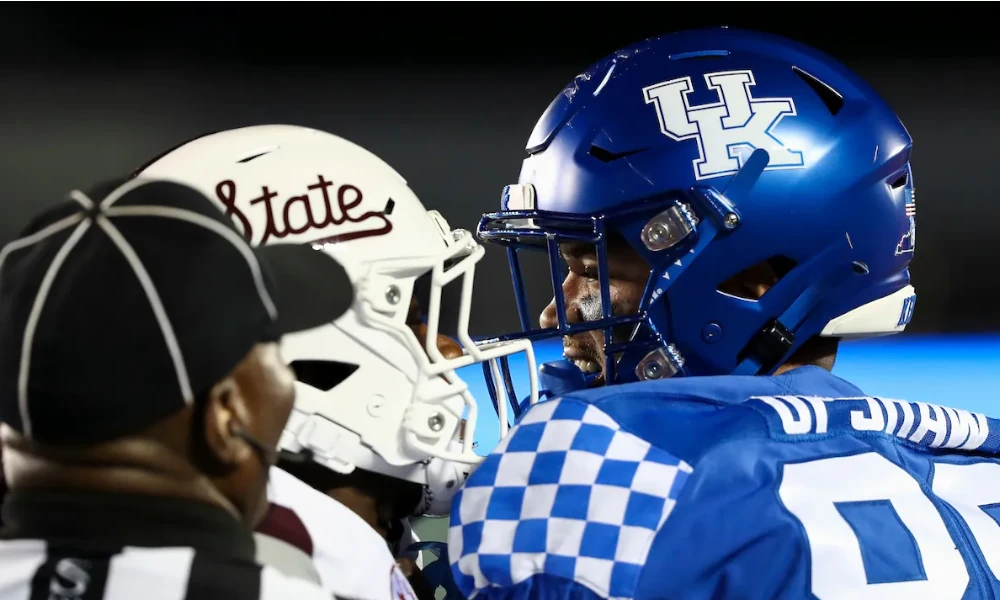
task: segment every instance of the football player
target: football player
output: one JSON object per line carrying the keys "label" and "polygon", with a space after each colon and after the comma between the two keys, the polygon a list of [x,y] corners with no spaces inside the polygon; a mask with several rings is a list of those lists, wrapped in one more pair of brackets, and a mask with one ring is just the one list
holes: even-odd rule
{"label": "football player", "polygon": [[[138,175],[178,181],[197,188],[216,201],[252,244],[309,244],[336,257],[349,273],[358,291],[353,306],[342,318],[323,327],[282,339],[282,353],[298,375],[296,405],[281,442],[279,468],[272,471],[269,492],[273,506],[260,531],[292,543],[312,556],[323,585],[336,596],[361,600],[400,600],[415,597],[406,575],[423,598],[434,595],[419,579],[413,555],[407,553],[410,515],[446,516],[452,498],[472,466],[483,459],[473,451],[478,405],[455,369],[523,352],[534,366],[532,346],[525,340],[476,345],[468,331],[475,267],[485,252],[468,231],[451,229],[439,212],[427,210],[397,171],[369,151],[335,135],[303,127],[268,124],[215,133],[184,143],[138,171]],[[457,302],[454,316],[442,308],[449,298]],[[455,340],[440,334],[450,324]]]}
{"label": "football player", "polygon": [[543,366],[541,388],[552,398],[529,407],[496,450],[472,473],[453,506],[448,549],[458,587],[476,598],[864,599],[925,598],[940,600],[995,598],[1000,591],[1000,483],[998,420],[929,403],[875,398],[831,373],[840,341],[900,333],[912,318],[915,298],[908,271],[915,244],[911,138],[897,116],[869,85],[834,59],[787,39],[727,27],[657,36],[615,52],[575,77],[547,108],[530,136],[519,182],[504,190],[502,212],[483,216],[478,235],[510,249],[519,306],[525,308],[518,259],[533,247],[548,253],[555,296],[533,330],[523,310],[524,339],[562,336],[566,360]]}

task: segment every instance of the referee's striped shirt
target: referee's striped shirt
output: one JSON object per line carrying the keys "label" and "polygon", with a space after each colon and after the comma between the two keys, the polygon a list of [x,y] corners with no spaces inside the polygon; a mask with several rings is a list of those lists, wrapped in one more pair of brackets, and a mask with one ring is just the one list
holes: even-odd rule
{"label": "referee's striped shirt", "polygon": [[34,492],[11,491],[3,506],[4,528],[0,534],[0,600],[330,600],[331,596],[313,583],[286,577],[270,567],[262,567],[255,562],[255,545],[252,534],[228,513],[216,507],[173,498],[117,494]]}

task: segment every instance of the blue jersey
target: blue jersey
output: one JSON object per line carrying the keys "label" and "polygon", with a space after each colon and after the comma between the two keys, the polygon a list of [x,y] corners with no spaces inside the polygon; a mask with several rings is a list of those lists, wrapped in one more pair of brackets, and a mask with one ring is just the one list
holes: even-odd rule
{"label": "blue jersey", "polygon": [[456,583],[465,595],[479,598],[838,599],[975,600],[1000,597],[1000,422],[980,414],[923,403],[867,397],[858,388],[817,367],[802,367],[775,377],[708,377],[627,384],[571,394],[533,406],[470,478],[455,500],[449,533],[449,554]]}

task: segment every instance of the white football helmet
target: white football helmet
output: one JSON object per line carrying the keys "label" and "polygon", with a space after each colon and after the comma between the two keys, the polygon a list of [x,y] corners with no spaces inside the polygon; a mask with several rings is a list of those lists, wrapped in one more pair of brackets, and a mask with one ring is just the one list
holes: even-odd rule
{"label": "white football helmet", "polygon": [[[496,382],[502,381],[496,360],[524,351],[530,373],[530,403],[538,401],[534,352],[529,341],[476,344],[468,332],[475,268],[485,252],[468,230],[451,230],[439,212],[427,210],[395,169],[364,148],[333,134],[297,126],[267,125],[230,130],[197,138],[164,154],[137,172],[136,176],[177,181],[196,188],[218,203],[252,244],[308,243],[333,255],[348,270],[357,291],[351,311],[327,326],[287,337],[281,342],[285,359],[294,366],[321,363],[342,365],[342,375],[327,382],[300,377],[294,411],[281,440],[282,451],[302,454],[336,472],[348,474],[357,467],[425,485],[421,514],[442,515],[448,513],[451,497],[480,458],[473,449],[478,409],[468,387],[455,372],[457,368],[488,361]],[[464,352],[459,358],[445,358],[437,345],[443,289],[453,282],[461,287],[455,335]],[[423,275],[430,275],[426,344],[420,342],[407,323],[415,282]],[[501,436],[506,433],[507,419],[501,403]]]}

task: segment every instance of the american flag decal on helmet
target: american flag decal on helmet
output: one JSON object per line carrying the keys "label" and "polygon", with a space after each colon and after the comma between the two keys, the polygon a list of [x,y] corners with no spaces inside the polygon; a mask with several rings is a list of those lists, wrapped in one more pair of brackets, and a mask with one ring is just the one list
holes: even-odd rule
{"label": "american flag decal on helmet", "polygon": [[913,188],[908,188],[904,190],[905,217],[909,223],[908,231],[901,238],[896,247],[895,254],[899,255],[913,253],[915,246],[915,235],[916,231],[915,216],[915,199]]}
{"label": "american flag decal on helmet", "polygon": [[915,195],[914,190],[911,188],[904,191],[905,205],[905,213],[907,217],[915,217]]}

